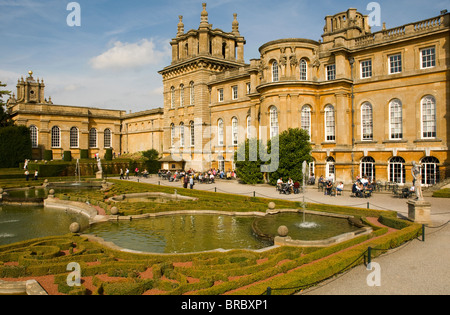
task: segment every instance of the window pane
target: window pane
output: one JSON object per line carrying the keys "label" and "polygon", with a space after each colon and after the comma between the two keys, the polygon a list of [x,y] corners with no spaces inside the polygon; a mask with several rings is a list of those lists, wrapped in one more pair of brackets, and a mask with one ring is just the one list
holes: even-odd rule
{"label": "window pane", "polygon": [[361,110],[362,124],[362,140],[373,140],[373,112],[371,104],[367,103],[363,105]]}
{"label": "window pane", "polygon": [[402,105],[400,101],[399,100],[395,100],[391,102],[390,107],[390,139],[401,139],[403,138],[402,129]]}
{"label": "window pane", "polygon": [[402,58],[401,54],[397,54],[399,55],[394,55],[389,57],[390,69],[390,74],[393,74],[402,72]]}
{"label": "window pane", "polygon": [[433,47],[431,48],[424,49],[421,51],[422,59],[422,68],[431,68],[436,66],[436,59],[435,48]]}
{"label": "window pane", "polygon": [[326,141],[335,141],[335,116],[334,107],[332,106],[327,106],[325,109],[325,127]]}
{"label": "window pane", "polygon": [[422,120],[423,138],[434,138],[437,136],[436,129],[436,105],[434,97],[430,96],[426,97],[422,100]]}

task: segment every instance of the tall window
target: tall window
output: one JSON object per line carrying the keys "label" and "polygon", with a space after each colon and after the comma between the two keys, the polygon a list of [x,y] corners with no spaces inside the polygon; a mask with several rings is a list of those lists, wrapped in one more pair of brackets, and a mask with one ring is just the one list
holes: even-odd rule
{"label": "tall window", "polygon": [[194,147],[195,145],[195,126],[194,121],[191,121],[190,124],[190,143],[191,147]]}
{"label": "tall window", "polygon": [[175,107],[175,87],[171,87],[170,98],[171,109],[174,109]]}
{"label": "tall window", "polygon": [[175,145],[175,137],[176,139],[175,130],[175,126],[172,122],[170,129],[171,127],[171,147],[174,147]]}
{"label": "tall window", "polygon": [[110,129],[105,129],[104,134],[104,148],[112,148],[112,134]]}
{"label": "tall window", "polygon": [[238,98],[238,86],[233,86],[232,89],[232,98],[233,100],[237,100]]}
{"label": "tall window", "polygon": [[400,100],[396,99],[390,102],[390,138],[392,140],[402,139],[403,137],[403,125],[402,121],[403,117],[402,112],[402,104]]}
{"label": "tall window", "polygon": [[194,105],[195,103],[195,89],[194,82],[191,82],[190,85],[190,105]]}
{"label": "tall window", "polygon": [[269,111],[270,111],[270,137],[271,139],[279,135],[279,130],[278,115],[278,111],[276,107],[274,106],[272,106]]}
{"label": "tall window", "polygon": [[300,67],[300,80],[303,81],[307,81],[307,61],[305,59],[301,59],[299,67]]}
{"label": "tall window", "polygon": [[233,145],[238,145],[238,126],[238,119],[235,117],[233,117],[232,122],[232,139]]}
{"label": "tall window", "polygon": [[402,71],[402,56],[401,54],[397,54],[395,55],[389,56],[389,74],[401,73]]}
{"label": "tall window", "polygon": [[279,80],[279,72],[278,63],[277,61],[273,61],[272,66],[272,82],[278,82]]}
{"label": "tall window", "polygon": [[218,89],[218,100],[219,102],[223,102],[224,100],[224,90],[222,89]]}
{"label": "tall window", "polygon": [[423,69],[432,68],[436,66],[436,54],[435,47],[429,47],[431,48],[422,49],[421,52],[421,61],[422,59],[421,68]]}
{"label": "tall window", "polygon": [[223,146],[224,144],[224,124],[222,119],[219,119],[218,122],[218,144],[219,146]]}
{"label": "tall window", "polygon": [[92,148],[97,148],[97,130],[94,128],[92,128],[89,133],[89,147]]}
{"label": "tall window", "polygon": [[389,180],[390,182],[394,182],[400,184],[404,184],[405,182],[405,161],[403,158],[399,157],[393,157],[389,162]]}
{"label": "tall window", "polygon": [[331,142],[336,140],[335,131],[335,113],[334,108],[332,105],[328,105],[325,109],[325,133],[326,141],[331,141]]}
{"label": "tall window", "polygon": [[366,140],[368,141],[373,140],[373,109],[371,104],[369,103],[364,103],[361,108],[361,113],[362,137],[362,141]]}
{"label": "tall window", "polygon": [[36,126],[32,125],[29,129],[30,129],[30,134],[31,138],[32,148],[38,148],[38,128]]}
{"label": "tall window", "polygon": [[423,159],[422,160],[421,162],[422,166],[421,170],[422,180],[422,184],[425,185],[434,185],[440,182],[440,175],[439,166],[440,162],[437,158],[433,157],[427,157]]}
{"label": "tall window", "polygon": [[182,149],[185,145],[185,130],[184,123],[181,123],[179,129],[180,127],[180,147],[182,147]]}
{"label": "tall window", "polygon": [[366,176],[372,180],[373,182],[375,179],[375,160],[371,157],[365,157],[361,160],[360,171],[360,175],[362,176]]}
{"label": "tall window", "polygon": [[247,139],[250,139],[252,135],[251,130],[251,116],[249,116],[251,115],[247,116],[247,121],[246,119],[247,125]]}
{"label": "tall window", "polygon": [[54,126],[51,131],[51,144],[52,148],[60,148],[61,146],[61,131],[59,127],[55,126]]}
{"label": "tall window", "polygon": [[336,78],[336,65],[335,64],[329,65],[326,68],[327,73],[326,73],[328,82],[329,81],[337,79]]}
{"label": "tall window", "polygon": [[70,130],[70,147],[73,148],[78,148],[79,146],[79,131],[77,127],[72,127]]}
{"label": "tall window", "polygon": [[422,119],[422,138],[427,139],[432,138],[436,138],[437,134],[436,119],[436,102],[434,96],[427,96],[422,99],[421,103]]}
{"label": "tall window", "polygon": [[307,131],[309,136],[311,137],[311,107],[307,105],[303,106],[301,114],[301,128],[306,131]]}
{"label": "tall window", "polygon": [[366,60],[361,62],[361,78],[363,79],[367,78],[371,78],[372,76],[372,60]]}
{"label": "tall window", "polygon": [[182,83],[180,86],[180,107],[184,107],[184,86]]}

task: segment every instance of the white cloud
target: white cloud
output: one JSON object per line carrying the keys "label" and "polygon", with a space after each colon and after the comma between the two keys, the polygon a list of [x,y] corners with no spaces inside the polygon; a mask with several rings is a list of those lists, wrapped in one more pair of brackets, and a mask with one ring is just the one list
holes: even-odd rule
{"label": "white cloud", "polygon": [[[137,69],[140,67],[148,65],[157,65],[163,63],[165,63],[166,59],[171,53],[169,48],[163,48],[162,50],[158,50],[153,39],[143,39],[136,43],[123,43],[119,41],[115,42],[111,48],[102,54],[91,59],[90,61],[91,67],[98,70],[111,69],[115,70],[132,69]],[[167,47],[167,41],[163,41]]]}

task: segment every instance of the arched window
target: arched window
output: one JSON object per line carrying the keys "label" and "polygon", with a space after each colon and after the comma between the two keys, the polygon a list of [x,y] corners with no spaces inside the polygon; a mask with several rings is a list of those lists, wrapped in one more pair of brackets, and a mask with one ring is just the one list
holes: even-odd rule
{"label": "arched window", "polygon": [[278,82],[279,80],[279,72],[278,63],[277,61],[273,61],[272,66],[272,82]]}
{"label": "arched window", "polygon": [[396,99],[392,101],[391,102],[389,106],[390,116],[390,138],[391,140],[402,139],[403,137],[403,128],[402,117],[403,119],[402,110],[402,104],[400,100]]}
{"label": "arched window", "polygon": [[372,180],[373,182],[375,179],[375,160],[371,157],[365,157],[361,160],[360,171],[360,175],[363,176],[367,176],[367,178]]}
{"label": "arched window", "polygon": [[219,119],[218,122],[218,144],[219,146],[223,146],[224,144],[224,124],[222,119]]}
{"label": "arched window", "polygon": [[195,145],[195,126],[194,121],[191,121],[190,124],[190,143],[191,147],[194,147]]}
{"label": "arched window", "polygon": [[275,106],[271,106],[269,110],[270,116],[270,137],[271,139],[279,135],[279,128],[278,115],[278,111],[276,107]]}
{"label": "arched window", "polygon": [[218,158],[218,168],[220,171],[224,171],[225,173],[225,160],[223,156],[224,155],[220,155]]}
{"label": "arched window", "polygon": [[300,62],[299,66],[300,70],[300,80],[303,81],[307,81],[308,77],[307,76],[307,61],[304,59],[303,58]]}
{"label": "arched window", "polygon": [[335,159],[332,157],[328,157],[326,161],[326,178],[327,180],[330,179],[334,182],[335,180]]}
{"label": "arched window", "polygon": [[405,161],[403,158],[399,157],[393,157],[389,162],[389,180],[390,182],[394,182],[400,184],[404,184],[405,182]]}
{"label": "arched window", "polygon": [[51,131],[51,144],[52,148],[60,148],[61,146],[61,131],[59,127],[55,126],[54,126]]}
{"label": "arched window", "polygon": [[38,128],[35,126],[33,125],[29,127],[30,131],[31,140],[32,146],[32,148],[38,148]]}
{"label": "arched window", "polygon": [[78,148],[79,146],[79,131],[77,127],[72,127],[70,130],[70,147],[73,148]]}
{"label": "arched window", "polygon": [[170,97],[170,105],[173,110],[175,107],[175,87],[172,86],[171,88]]}
{"label": "arched window", "polygon": [[328,142],[333,142],[336,140],[335,131],[335,113],[333,105],[329,105],[325,107],[325,140]]}
{"label": "arched window", "polygon": [[311,107],[308,105],[304,105],[301,112],[301,128],[306,131],[307,131],[309,136],[311,137]]}
{"label": "arched window", "polygon": [[190,105],[194,105],[195,103],[195,89],[194,82],[190,82]]}
{"label": "arched window", "polygon": [[112,148],[112,133],[110,129],[105,129],[104,134],[104,148]]}
{"label": "arched window", "polygon": [[89,147],[92,148],[97,148],[97,130],[94,128],[92,128],[89,133]]}
{"label": "arched window", "polygon": [[182,149],[185,145],[185,127],[183,122],[181,123],[180,124],[180,147],[182,147]]}
{"label": "arched window", "polygon": [[421,103],[422,121],[422,137],[425,139],[436,138],[437,134],[436,119],[436,99],[432,96],[427,96],[422,99]]}
{"label": "arched window", "polygon": [[425,157],[421,162],[422,166],[421,170],[422,180],[422,184],[425,185],[434,185],[440,182],[440,173],[439,166],[440,162],[437,158],[433,157]]}
{"label": "arched window", "polygon": [[362,105],[361,110],[361,118],[362,136],[362,140],[365,141],[369,141],[373,140],[373,109],[371,104],[367,102]]}
{"label": "arched window", "polygon": [[180,107],[184,107],[184,86],[182,83],[180,86]]}
{"label": "arched window", "polygon": [[175,143],[175,136],[176,138],[175,131],[175,126],[172,122],[170,129],[171,127],[171,147],[174,147]]}
{"label": "arched window", "polygon": [[238,119],[235,117],[233,117],[232,120],[232,139],[233,145],[238,145],[239,138],[238,135]]}

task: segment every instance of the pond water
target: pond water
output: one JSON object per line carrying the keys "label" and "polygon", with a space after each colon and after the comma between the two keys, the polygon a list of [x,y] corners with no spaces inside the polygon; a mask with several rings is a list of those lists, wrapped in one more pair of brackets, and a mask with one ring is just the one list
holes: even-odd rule
{"label": "pond water", "polygon": [[205,251],[219,249],[260,249],[273,245],[269,242],[260,240],[252,233],[251,224],[255,218],[247,217],[208,215],[174,215],[142,220],[122,221],[95,225],[83,232],[96,235],[123,248],[146,252],[159,253],[183,253]]}
{"label": "pond water", "polygon": [[87,218],[66,213],[60,210],[48,209],[41,206],[22,206],[0,205],[0,245],[6,245],[31,239],[52,236],[63,235],[69,233],[69,227],[71,223],[78,222],[83,226],[87,227],[88,223]]}

